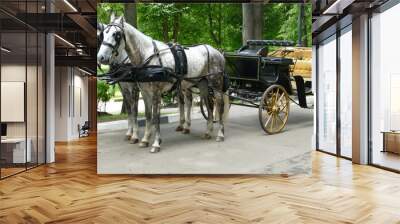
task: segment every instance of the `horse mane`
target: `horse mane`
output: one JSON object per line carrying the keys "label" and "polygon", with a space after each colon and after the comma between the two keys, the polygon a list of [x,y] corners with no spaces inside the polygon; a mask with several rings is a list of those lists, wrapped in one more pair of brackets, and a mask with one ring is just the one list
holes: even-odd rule
{"label": "horse mane", "polygon": [[152,43],[153,39],[150,37],[141,32],[133,26],[126,22],[125,22],[123,18],[120,18],[120,22],[124,30],[124,34],[126,39],[125,46],[126,44],[125,49],[132,63],[138,65],[142,63],[148,57],[153,53],[151,53],[145,52],[152,48]]}

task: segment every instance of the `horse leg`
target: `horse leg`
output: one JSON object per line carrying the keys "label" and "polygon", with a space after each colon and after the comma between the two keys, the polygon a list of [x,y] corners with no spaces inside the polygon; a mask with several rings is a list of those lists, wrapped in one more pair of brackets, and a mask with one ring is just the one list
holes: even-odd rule
{"label": "horse leg", "polygon": [[209,98],[208,83],[208,81],[206,80],[202,80],[198,83],[198,87],[200,91],[200,96],[204,102],[206,106],[208,114],[207,126],[207,130],[205,134],[203,136],[204,139],[211,139],[211,134],[213,131],[213,112],[211,102]]}
{"label": "horse leg", "polygon": [[124,85],[119,84],[119,87],[121,91],[123,97],[123,101],[129,105],[126,105],[128,116],[127,120],[128,122],[128,129],[125,135],[125,140],[130,140],[132,135],[133,130],[133,126],[131,116],[131,106],[132,106],[129,99],[130,99],[130,95],[128,91],[122,86]]}
{"label": "horse leg", "polygon": [[138,112],[138,107],[139,95],[139,91],[137,90],[133,90],[132,98],[133,98],[132,104],[130,108],[131,108],[131,113],[130,117],[132,126],[132,135],[130,141],[131,144],[135,144],[139,142],[138,127],[138,118],[137,120]]}
{"label": "horse leg", "polygon": [[155,93],[153,97],[152,112],[153,118],[152,116],[152,121],[155,132],[155,138],[151,149],[150,152],[153,153],[159,152],[161,148],[160,146],[161,142],[160,127],[160,112],[161,94],[159,93]]}
{"label": "horse leg", "polygon": [[216,109],[216,117],[218,118],[219,122],[219,126],[218,133],[216,139],[217,142],[224,141],[224,121],[223,116],[225,111],[224,110],[224,103],[223,94],[219,93],[215,93]]}
{"label": "horse leg", "polygon": [[184,98],[186,114],[185,115],[185,121],[183,131],[182,133],[184,134],[188,134],[190,133],[191,119],[191,110],[193,97],[191,92],[189,91],[185,91],[184,96],[186,98]]}
{"label": "horse leg", "polygon": [[125,135],[125,140],[130,140],[132,136],[133,131],[132,116],[131,109],[131,105],[127,105],[128,118],[127,117],[128,125],[128,129]]}
{"label": "horse leg", "polygon": [[176,129],[177,132],[183,131],[184,130],[183,127],[185,120],[184,103],[183,95],[181,90],[179,90],[177,94],[177,98],[179,109],[179,113],[180,117],[179,124]]}
{"label": "horse leg", "polygon": [[142,92],[143,99],[145,103],[145,115],[146,119],[145,130],[144,135],[140,143],[139,142],[139,147],[143,148],[149,146],[149,138],[151,137],[152,127],[152,102],[151,95],[143,93]]}

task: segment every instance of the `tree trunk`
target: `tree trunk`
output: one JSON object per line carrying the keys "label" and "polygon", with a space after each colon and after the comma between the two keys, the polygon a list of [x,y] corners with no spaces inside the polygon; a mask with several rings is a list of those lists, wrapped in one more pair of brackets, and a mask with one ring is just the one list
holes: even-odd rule
{"label": "tree trunk", "polygon": [[126,21],[130,24],[135,27],[137,27],[137,13],[136,4],[134,3],[125,3],[124,6],[124,14]]}
{"label": "tree trunk", "polygon": [[173,18],[173,42],[178,42],[178,37],[180,26],[180,17],[181,17],[180,13],[176,13]]}
{"label": "tree trunk", "polygon": [[305,18],[304,11],[304,4],[301,3],[297,6],[299,7],[298,22],[298,41],[297,45],[301,47],[305,46],[303,35],[304,30],[304,16]]}
{"label": "tree trunk", "polygon": [[[124,6],[124,14],[126,21],[127,22],[132,25],[132,26],[137,27],[137,13],[136,4],[134,3],[125,3]],[[128,104],[126,99],[124,98],[123,97],[123,101],[120,114],[127,113],[127,106]],[[119,86],[120,88],[121,90],[121,86]]]}
{"label": "tree trunk", "polygon": [[169,31],[168,20],[166,19],[164,19],[162,23],[163,39],[164,42],[169,42]]}
{"label": "tree trunk", "polygon": [[263,39],[263,4],[261,3],[243,3],[242,5],[243,21],[243,26],[242,37],[243,45],[245,45],[248,39],[249,40],[256,39],[260,40]]}
{"label": "tree trunk", "polygon": [[[211,5],[211,3],[209,3],[208,6],[208,17],[209,27],[210,35],[212,39],[218,47],[219,49],[220,47],[222,42],[220,36],[221,30],[220,32],[219,27],[215,27],[213,15],[214,13],[213,9]],[[217,34],[215,33],[215,29],[217,29]],[[219,23],[221,23],[221,19],[219,19]],[[219,26],[219,24],[216,25]],[[218,18],[217,19],[218,21]]]}

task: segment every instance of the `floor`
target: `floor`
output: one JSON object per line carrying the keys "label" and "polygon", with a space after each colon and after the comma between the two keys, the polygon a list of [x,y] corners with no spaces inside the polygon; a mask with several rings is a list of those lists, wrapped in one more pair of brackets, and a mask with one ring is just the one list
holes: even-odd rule
{"label": "floor", "polygon": [[400,170],[400,155],[398,154],[393,153],[389,152],[382,152],[378,150],[375,150],[373,156],[373,162],[374,164],[386,167],[397,170]]}
{"label": "floor", "polygon": [[17,173],[22,172],[26,170],[24,166],[23,168],[18,167],[16,168],[1,168],[1,178],[3,178]]}
{"label": "floor", "polygon": [[309,173],[311,164],[310,157],[311,140],[313,129],[313,110],[302,109],[292,103],[289,120],[283,132],[275,135],[266,135],[260,126],[258,118],[258,109],[238,106],[233,105],[230,110],[229,118],[225,128],[225,142],[215,142],[218,124],[214,125],[214,137],[210,140],[201,139],[206,127],[206,122],[199,113],[196,119],[192,119],[191,132],[188,136],[174,131],[178,123],[161,124],[162,150],[158,153],[149,153],[149,148],[143,149],[124,140],[127,124],[108,128],[104,123],[99,127],[98,156],[98,172],[102,174],[279,174],[283,173],[288,174]]}
{"label": "floor", "polygon": [[240,175],[158,176],[96,175],[96,138],[92,136],[80,141],[57,145],[56,155],[57,163],[39,167],[21,174],[0,181],[0,223],[159,223],[337,223],[400,223],[400,179],[400,175],[369,166],[352,165],[350,161],[338,158],[319,152],[312,152],[312,175],[283,176],[275,175],[266,176],[262,175],[250,176]]}
{"label": "floor", "polygon": [[27,163],[25,168],[25,164],[18,165],[18,167],[13,167],[1,168],[0,172],[1,176],[0,175],[1,179],[6,178],[9,176],[11,176],[25,171],[29,169],[32,169],[38,166],[36,163]]}

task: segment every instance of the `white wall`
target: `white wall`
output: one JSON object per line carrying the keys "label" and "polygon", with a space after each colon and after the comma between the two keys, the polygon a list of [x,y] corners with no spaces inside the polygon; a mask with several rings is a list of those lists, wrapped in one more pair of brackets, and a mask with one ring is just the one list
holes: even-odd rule
{"label": "white wall", "polygon": [[[14,63],[12,64],[2,64],[1,68],[2,74],[2,86],[1,90],[2,94],[2,103],[1,110],[3,115],[8,113],[14,115],[18,114],[18,121],[14,119],[12,122],[8,121],[5,121],[7,125],[7,138],[24,138],[26,135],[29,140],[28,148],[31,148],[32,161],[35,162],[37,158],[39,163],[44,163],[45,157],[45,120],[44,113],[45,101],[44,78],[41,66],[20,64]],[[12,83],[11,89],[8,89],[3,85]],[[18,89],[14,86],[17,83],[24,85]],[[9,104],[4,105],[4,98],[8,99]],[[21,95],[17,98],[8,96],[11,95]],[[4,115],[1,117],[4,123]],[[26,100],[24,94],[26,89]],[[26,120],[24,116],[26,111]]]}
{"label": "white wall", "polygon": [[78,69],[70,67],[56,67],[56,75],[55,108],[56,130],[55,141],[69,141],[79,138],[78,125],[83,125],[88,119],[88,78],[81,72]]}
{"label": "white wall", "polygon": [[69,98],[68,94],[69,92],[68,87],[69,89],[69,84],[68,67],[56,67],[55,70],[55,128],[55,141],[68,141],[68,116],[69,118],[68,109],[69,105],[68,102]]}

